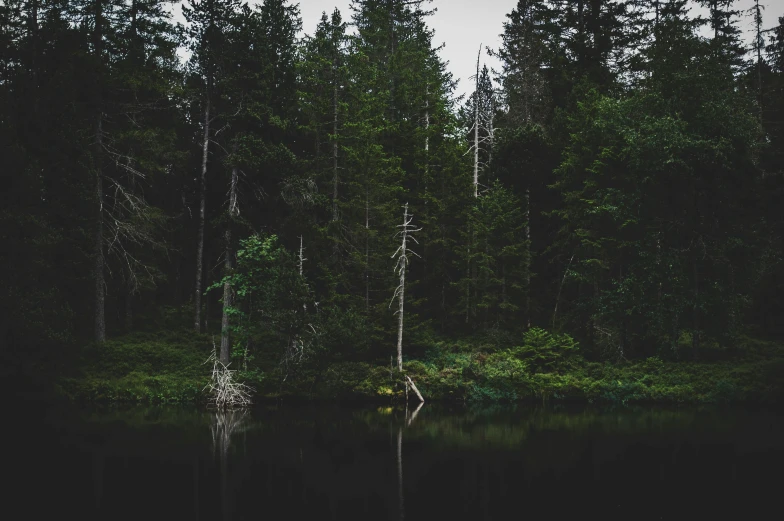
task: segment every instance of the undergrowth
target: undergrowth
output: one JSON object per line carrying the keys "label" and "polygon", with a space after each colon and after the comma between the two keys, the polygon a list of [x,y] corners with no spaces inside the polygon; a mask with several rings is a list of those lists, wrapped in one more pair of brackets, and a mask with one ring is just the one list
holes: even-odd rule
{"label": "undergrowth", "polygon": [[[567,335],[554,335],[540,329],[531,329],[511,347],[495,350],[491,344],[447,341],[434,342],[419,359],[404,360],[404,372],[412,378],[426,399],[482,403],[530,401],[567,401],[626,405],[640,403],[685,404],[780,403],[784,397],[784,351],[777,344],[744,338],[737,359],[720,361],[668,361],[656,357],[613,364],[587,361],[581,356],[576,342]],[[100,346],[89,346],[82,353],[79,372],[59,381],[59,391],[72,399],[94,402],[161,403],[204,403],[209,372],[204,363],[212,349],[212,338],[187,331],[136,333],[109,341]],[[285,398],[376,401],[385,402],[401,399],[405,393],[401,377],[386,364],[352,361],[326,362],[322,359],[314,360],[291,371],[271,362],[237,372],[238,381],[256,388],[256,400]]]}

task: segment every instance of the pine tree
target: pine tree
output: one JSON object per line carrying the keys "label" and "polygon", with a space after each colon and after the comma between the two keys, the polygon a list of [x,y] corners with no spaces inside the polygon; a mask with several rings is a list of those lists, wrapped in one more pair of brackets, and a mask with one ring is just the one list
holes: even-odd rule
{"label": "pine tree", "polygon": [[216,86],[220,84],[225,67],[221,50],[226,44],[225,39],[227,28],[236,14],[239,4],[238,0],[191,0],[188,7],[183,6],[183,13],[189,25],[188,34],[191,53],[191,66],[201,86],[200,104],[202,108],[201,166],[199,180],[199,217],[196,258],[196,277],[194,299],[195,316],[194,327],[197,332],[202,329],[202,304],[204,251],[206,216],[207,178],[212,135],[210,126],[215,117],[213,110]]}

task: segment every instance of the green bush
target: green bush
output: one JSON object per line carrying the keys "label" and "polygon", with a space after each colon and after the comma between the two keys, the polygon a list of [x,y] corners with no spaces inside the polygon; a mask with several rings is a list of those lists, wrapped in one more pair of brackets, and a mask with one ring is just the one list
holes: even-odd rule
{"label": "green bush", "polygon": [[539,328],[532,328],[523,335],[523,346],[513,347],[511,351],[517,357],[526,362],[531,371],[535,373],[560,371],[573,367],[580,357],[578,353],[578,344],[573,338],[566,334],[554,334]]}

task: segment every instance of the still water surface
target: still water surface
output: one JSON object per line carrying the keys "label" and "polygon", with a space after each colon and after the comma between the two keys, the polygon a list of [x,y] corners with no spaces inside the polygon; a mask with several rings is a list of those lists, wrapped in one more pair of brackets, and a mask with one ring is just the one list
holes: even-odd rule
{"label": "still water surface", "polygon": [[4,430],[12,435],[3,471],[8,504],[23,505],[24,515],[13,519],[151,519],[226,520],[275,519],[362,520],[618,519],[780,519],[784,464],[784,423],[781,416],[767,411],[668,409],[609,410],[514,407],[474,408],[426,404],[418,410],[385,407],[293,406],[262,406],[246,412],[221,413],[173,407],[90,410],[59,407],[27,411],[22,420],[6,419]]}

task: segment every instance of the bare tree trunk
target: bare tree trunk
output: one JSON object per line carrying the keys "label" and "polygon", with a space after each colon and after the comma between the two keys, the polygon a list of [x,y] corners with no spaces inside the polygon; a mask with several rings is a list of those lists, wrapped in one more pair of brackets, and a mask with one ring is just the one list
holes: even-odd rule
{"label": "bare tree trunk", "polygon": [[369,189],[366,177],[366,182],[365,189],[366,187],[365,208],[365,309],[366,313],[369,313],[369,288],[370,284],[369,277]]}
{"label": "bare tree trunk", "polygon": [[[229,195],[229,217],[224,234],[225,245],[224,258],[224,276],[230,275],[233,266],[233,253],[231,241],[231,222],[239,213],[237,204],[238,176],[238,171],[237,166],[233,166],[231,177]],[[229,282],[224,282],[223,293],[223,306],[221,328],[221,338],[220,361],[225,365],[230,364],[231,350],[231,340],[230,329],[229,310],[233,305],[233,291]],[[233,148],[233,153],[236,153],[237,144],[236,139]]]}
{"label": "bare tree trunk", "polygon": [[473,176],[474,198],[478,197],[478,182],[479,160],[479,65],[482,46],[480,45],[476,65],[476,71],[474,105],[474,155]]}
{"label": "bare tree trunk", "polygon": [[202,160],[200,180],[200,192],[199,223],[197,241],[196,268],[196,276],[194,301],[195,311],[194,328],[196,332],[201,332],[202,283],[203,277],[204,238],[206,205],[206,182],[210,135],[209,137],[211,101],[211,78],[208,78],[205,104]]}
{"label": "bare tree trunk", "polygon": [[531,267],[532,263],[531,250],[531,236],[530,217],[531,213],[530,192],[530,188],[527,186],[525,195],[526,203],[526,283],[526,313],[527,327],[531,328],[531,311],[530,307],[531,297]]}
{"label": "bare tree trunk", "polygon": [[[430,126],[429,117],[429,85],[426,85],[425,112],[424,120],[425,128],[425,141],[424,145],[425,157],[425,191],[427,191],[427,186],[429,175],[429,130]],[[426,198],[425,204],[427,204],[427,200]]]}
{"label": "bare tree trunk", "polygon": [[405,280],[406,269],[407,265],[406,248],[406,226],[408,218],[408,203],[404,208],[404,223],[402,244],[401,261],[401,265],[399,271],[399,277],[400,285],[398,289],[398,297],[399,303],[398,316],[397,364],[398,370],[402,372],[402,344],[404,321]]}
{"label": "bare tree trunk", "polygon": [[94,152],[95,185],[94,189],[96,218],[94,237],[93,267],[94,275],[94,300],[95,304],[94,317],[94,334],[96,342],[101,343],[106,340],[105,325],[105,295],[103,235],[103,183],[102,160],[103,155],[102,106],[102,69],[103,65],[102,44],[103,15],[102,10],[102,0],[95,0],[95,13],[93,38],[94,50],[97,59],[96,82],[97,91],[96,96],[96,110]]}
{"label": "bare tree trunk", "polygon": [[[233,292],[231,286],[228,282],[224,282],[223,289],[223,307],[221,327],[221,337],[220,360],[224,365],[228,365],[230,361],[231,340],[230,335],[230,323],[228,310],[233,304]],[[224,271],[224,275],[228,275],[232,269],[232,265],[231,230],[227,227],[224,232],[225,248]]]}
{"label": "bare tree trunk", "polygon": [[[291,335],[290,348],[290,356],[293,357],[299,349],[300,352],[300,358],[302,353],[302,347],[299,334],[295,332]],[[297,259],[298,265],[298,270],[300,277],[304,277],[304,261],[307,260],[304,256],[304,247],[303,236],[300,236],[300,245]],[[303,316],[307,311],[307,305],[303,303]]]}
{"label": "bare tree trunk", "polygon": [[333,165],[333,190],[332,213],[332,221],[338,221],[338,188],[339,184],[338,171],[338,145],[337,141],[338,125],[338,88],[336,82],[333,88],[333,143],[332,147]]}
{"label": "bare tree trunk", "polygon": [[411,378],[407,375],[405,376],[407,385],[412,389],[417,396],[420,401],[420,407],[423,402],[424,404],[424,399]]}
{"label": "bare tree trunk", "polygon": [[415,238],[409,234],[422,230],[411,225],[414,216],[408,214],[408,202],[404,206],[404,217],[402,225],[398,225],[401,229],[399,233],[401,236],[401,245],[392,257],[399,256],[394,269],[398,270],[399,280],[399,285],[396,289],[393,298],[398,297],[398,329],[397,352],[397,361],[398,371],[402,371],[402,344],[404,321],[405,281],[405,276],[408,263],[408,252],[407,242],[409,238],[417,242]]}

